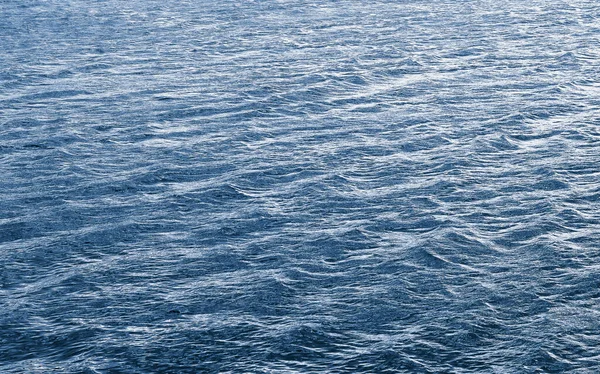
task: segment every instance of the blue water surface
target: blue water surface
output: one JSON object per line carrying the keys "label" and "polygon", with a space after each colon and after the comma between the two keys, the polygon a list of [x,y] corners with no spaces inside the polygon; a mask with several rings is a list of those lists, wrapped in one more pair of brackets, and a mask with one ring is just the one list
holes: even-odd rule
{"label": "blue water surface", "polygon": [[600,371],[600,4],[590,0],[243,0],[65,0],[0,0],[0,373],[594,373]]}

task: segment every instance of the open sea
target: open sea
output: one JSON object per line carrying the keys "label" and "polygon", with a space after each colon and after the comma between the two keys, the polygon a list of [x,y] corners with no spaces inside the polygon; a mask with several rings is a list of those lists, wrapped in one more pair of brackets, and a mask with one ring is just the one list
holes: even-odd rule
{"label": "open sea", "polygon": [[600,373],[600,2],[589,0],[95,0],[0,0],[0,373]]}

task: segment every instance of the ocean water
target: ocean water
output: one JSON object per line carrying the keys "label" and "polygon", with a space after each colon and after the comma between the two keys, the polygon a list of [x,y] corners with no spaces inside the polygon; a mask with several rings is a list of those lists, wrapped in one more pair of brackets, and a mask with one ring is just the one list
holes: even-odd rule
{"label": "ocean water", "polygon": [[185,1],[163,0],[0,0],[0,373],[598,373],[600,367],[600,4],[590,0],[343,0]]}

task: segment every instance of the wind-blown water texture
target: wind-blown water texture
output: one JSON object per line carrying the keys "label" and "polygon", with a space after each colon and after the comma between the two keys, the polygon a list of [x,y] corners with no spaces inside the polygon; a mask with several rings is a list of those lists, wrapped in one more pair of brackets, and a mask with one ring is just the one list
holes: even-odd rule
{"label": "wind-blown water texture", "polygon": [[600,372],[600,8],[595,1],[302,1],[4,0],[0,4],[0,371],[7,373],[213,373],[421,372],[484,373]]}

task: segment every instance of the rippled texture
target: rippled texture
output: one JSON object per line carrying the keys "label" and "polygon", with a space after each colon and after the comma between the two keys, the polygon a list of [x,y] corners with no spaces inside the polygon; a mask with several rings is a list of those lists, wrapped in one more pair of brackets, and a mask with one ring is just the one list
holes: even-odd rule
{"label": "rippled texture", "polygon": [[280,373],[423,372],[483,373],[600,372],[600,146],[600,6],[592,0],[408,1],[267,0],[263,1],[162,1],[2,0],[0,4],[0,369],[4,373],[68,373],[231,372]]}

